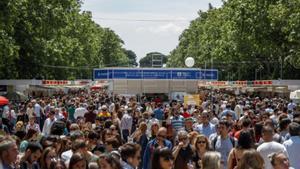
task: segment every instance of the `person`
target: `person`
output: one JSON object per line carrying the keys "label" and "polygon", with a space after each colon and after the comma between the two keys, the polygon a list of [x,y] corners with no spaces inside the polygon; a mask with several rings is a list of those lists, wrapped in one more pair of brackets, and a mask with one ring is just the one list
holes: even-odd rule
{"label": "person", "polygon": [[63,160],[59,159],[55,160],[52,160],[50,166],[51,169],[66,169],[67,168]]}
{"label": "person", "polygon": [[20,169],[39,169],[40,167],[38,163],[37,162],[41,156],[43,151],[43,150],[42,146],[38,143],[36,143],[30,142],[27,146],[26,150],[24,154],[21,158],[20,163]]}
{"label": "person", "polygon": [[166,139],[167,129],[163,127],[161,127],[158,131],[156,138],[148,142],[144,155],[143,160],[143,169],[150,169],[150,160],[153,154],[153,151],[157,148],[165,148],[165,147],[171,150],[172,148],[172,143],[168,140]]}
{"label": "person", "polygon": [[84,105],[85,104],[80,104],[80,106],[79,107],[75,109],[74,116],[75,121],[78,117],[84,117],[84,116],[88,111]]}
{"label": "person", "polygon": [[75,121],[74,115],[75,113],[75,109],[76,111],[74,103],[70,103],[69,107],[68,108],[68,120],[73,121],[71,122]]}
{"label": "person", "polygon": [[[146,134],[147,128],[147,124],[145,122],[141,122],[139,125],[139,126],[138,130],[134,133],[133,134],[133,140],[141,146],[141,158],[145,152],[145,150],[147,146],[149,140],[148,139]],[[141,161],[139,169],[140,167],[141,169],[143,161]],[[141,160],[143,160],[142,158]]]}
{"label": "person", "polygon": [[41,169],[52,169],[51,166],[51,162],[58,157],[57,156],[55,149],[52,147],[48,147],[45,149],[44,150],[40,159],[40,163]]}
{"label": "person", "polygon": [[123,169],[134,169],[138,167],[140,162],[141,157],[140,150],[141,152],[141,148],[138,144],[134,143],[126,143],[120,147],[121,163]]}
{"label": "person", "polygon": [[174,115],[170,118],[172,127],[177,132],[182,129],[184,129],[184,117],[180,115],[179,111],[175,108],[172,108],[171,110],[173,114]]}
{"label": "person", "polygon": [[201,160],[203,157],[205,153],[209,151],[209,143],[210,145],[208,138],[203,135],[198,135],[196,138],[195,145],[194,143],[195,152],[193,156],[193,159],[192,160],[194,164],[193,164],[195,169],[201,169]]}
{"label": "person", "polygon": [[33,129],[29,129],[22,141],[20,143],[20,152],[23,153],[26,151],[27,146],[29,143],[30,142],[35,142],[37,141],[37,137],[38,135],[37,131]]}
{"label": "person", "polygon": [[215,125],[211,124],[209,121],[209,114],[207,110],[206,110],[202,112],[201,119],[202,123],[196,126],[196,131],[200,134],[202,134],[209,138],[210,135],[214,133],[216,133]]}
{"label": "person", "polygon": [[102,169],[122,169],[122,167],[119,160],[118,160],[110,154],[101,154],[98,161],[98,166]]}
{"label": "person", "polygon": [[222,113],[221,111],[220,118],[221,118],[225,116],[227,116],[227,114],[231,114],[234,121],[238,119],[238,117],[236,113],[236,111],[235,113],[232,109],[231,111],[231,105],[229,104],[227,104],[225,109]]}
{"label": "person", "polygon": [[160,103],[158,103],[157,108],[153,110],[155,111],[152,113],[154,113],[154,117],[159,120],[161,126],[163,119],[164,121],[164,111],[162,109],[162,104]]}
{"label": "person", "polygon": [[40,105],[38,100],[33,100],[32,103],[34,107],[34,113],[36,120],[36,121],[38,125],[41,124],[41,117],[42,107]]}
{"label": "person", "polygon": [[94,111],[94,106],[89,106],[88,108],[88,112],[84,114],[85,122],[91,122],[92,124],[96,122],[95,121],[97,115]]}
{"label": "person", "polygon": [[259,146],[258,145],[257,151],[260,153],[264,160],[265,164],[265,169],[272,169],[272,166],[269,159],[268,155],[274,152],[277,152],[282,151],[288,156],[286,149],[283,145],[274,141],[273,140],[273,132],[274,132],[273,128],[269,126],[265,126],[264,128],[263,126],[262,136],[264,143]]}
{"label": "person", "polygon": [[264,169],[264,160],[260,154],[255,149],[251,149],[249,150],[245,150],[243,153],[242,157],[239,162],[236,169]]}
{"label": "person", "polygon": [[173,167],[174,161],[174,157],[172,156],[172,152],[171,150],[167,148],[162,148],[164,149],[155,149],[153,153],[152,161],[151,165],[151,169],[172,169]]}
{"label": "person", "polygon": [[55,112],[56,111],[52,110],[49,112],[49,117],[45,120],[42,132],[43,135],[46,136],[50,135],[51,129],[51,128],[53,124],[56,120],[55,116]]}
{"label": "person", "polygon": [[15,162],[17,161],[17,157],[19,153],[17,145],[15,141],[11,137],[7,137],[1,136],[0,139],[0,168],[3,169],[13,169],[14,167]]}
{"label": "person", "polygon": [[101,111],[99,112],[97,116],[101,118],[101,121],[106,121],[107,119],[111,119],[111,115],[110,112],[107,111],[107,106],[106,105],[102,105],[101,107]]}
{"label": "person", "polygon": [[26,133],[27,133],[29,129],[33,129],[37,131],[38,135],[40,133],[40,129],[39,124],[35,123],[35,120],[39,117],[31,116],[29,118],[29,122],[26,126],[26,130],[25,128]]}
{"label": "person", "polygon": [[297,106],[297,104],[292,101],[294,100],[290,100],[290,102],[287,107],[289,111],[290,110],[294,110]]}
{"label": "person", "polygon": [[131,115],[130,114],[132,110],[131,109],[127,109],[127,111],[125,111],[125,113],[122,118],[121,121],[121,132],[123,140],[125,140],[126,143],[128,139],[128,136],[132,135],[131,134],[132,124],[133,120]]}
{"label": "person", "polygon": [[212,149],[220,153],[222,162],[224,165],[224,169],[228,168],[227,167],[227,161],[229,154],[233,148],[237,145],[236,140],[234,137],[229,136],[229,130],[230,124],[225,120],[221,120],[219,123],[219,125],[220,135],[214,138],[214,139],[211,144],[212,144]]}
{"label": "person", "polygon": [[[159,123],[160,122],[153,121],[155,122],[151,122],[149,131],[147,135],[148,135],[149,139],[150,140],[151,140],[155,138],[156,138],[156,136],[160,126]],[[148,128],[147,126],[147,130],[148,132]]]}
{"label": "person", "polygon": [[290,160],[291,167],[293,167],[296,169],[300,169],[300,158],[299,154],[300,146],[300,125],[297,123],[293,122],[289,125],[288,129],[289,128],[290,139],[286,140],[283,144],[285,147],[288,153]]}
{"label": "person", "polygon": [[209,151],[210,152],[206,152],[203,157],[201,161],[201,168],[204,169],[221,169],[221,154],[219,152],[215,152]]}
{"label": "person", "polygon": [[191,117],[187,118],[185,118],[185,130],[189,133],[193,131],[193,118]]}
{"label": "person", "polygon": [[192,159],[193,151],[189,141],[188,134],[185,130],[180,130],[177,135],[177,139],[178,145],[173,148],[173,154],[172,152],[175,161],[174,162],[174,169],[188,169],[188,164]]}
{"label": "person", "polygon": [[[278,151],[280,152],[273,153],[269,155],[270,161],[273,167],[273,169],[294,169],[290,167],[290,165],[289,160],[287,156],[284,152]],[[294,168],[297,169],[299,168]],[[299,161],[298,162],[299,164]]]}
{"label": "person", "polygon": [[251,126],[251,122],[250,118],[244,118],[240,121],[242,121],[242,129],[234,133],[234,137],[237,139],[239,139],[240,134],[242,131],[246,131],[249,130],[253,136],[254,139],[254,131],[250,128]]}
{"label": "person", "polygon": [[67,169],[87,169],[87,162],[85,158],[79,153],[74,153],[76,154],[73,154],[71,158],[69,164],[69,168]]}
{"label": "person", "polygon": [[254,141],[252,136],[251,135],[250,131],[245,130],[240,132],[238,141],[237,146],[236,148],[233,148],[229,154],[227,165],[228,167],[226,168],[230,169],[234,169],[236,167],[243,155],[243,152],[250,149],[254,148]]}

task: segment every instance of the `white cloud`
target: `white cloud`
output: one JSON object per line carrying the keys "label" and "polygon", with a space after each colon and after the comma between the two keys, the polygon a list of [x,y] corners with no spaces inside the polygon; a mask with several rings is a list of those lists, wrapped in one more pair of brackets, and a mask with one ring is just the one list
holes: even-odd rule
{"label": "white cloud", "polygon": [[179,25],[175,24],[171,22],[171,23],[164,24],[162,25],[146,27],[144,26],[138,27],[136,28],[136,32],[141,33],[148,33],[161,34],[161,33],[165,34],[165,33],[178,35],[179,34],[185,29],[185,26]]}

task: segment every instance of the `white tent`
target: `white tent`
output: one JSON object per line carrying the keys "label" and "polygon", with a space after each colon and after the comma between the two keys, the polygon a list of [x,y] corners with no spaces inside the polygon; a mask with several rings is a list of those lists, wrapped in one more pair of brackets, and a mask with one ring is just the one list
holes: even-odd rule
{"label": "white tent", "polygon": [[290,93],[290,99],[293,100],[300,100],[300,90],[297,90]]}

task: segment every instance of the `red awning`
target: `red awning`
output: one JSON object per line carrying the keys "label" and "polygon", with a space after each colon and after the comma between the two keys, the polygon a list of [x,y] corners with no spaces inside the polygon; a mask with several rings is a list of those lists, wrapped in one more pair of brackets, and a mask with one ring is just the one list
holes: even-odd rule
{"label": "red awning", "polygon": [[6,98],[2,96],[0,96],[0,105],[5,105],[9,104],[9,100]]}

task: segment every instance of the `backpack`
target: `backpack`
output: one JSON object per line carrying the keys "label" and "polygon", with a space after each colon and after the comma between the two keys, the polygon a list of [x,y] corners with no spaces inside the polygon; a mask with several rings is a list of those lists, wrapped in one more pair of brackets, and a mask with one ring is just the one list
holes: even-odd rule
{"label": "backpack", "polygon": [[56,120],[58,121],[55,121],[51,127],[50,131],[51,135],[62,135],[64,134],[64,130],[66,125],[64,124],[66,123],[60,120]]}
{"label": "backpack", "polygon": [[[213,139],[212,143],[214,144],[212,144],[213,146],[214,151],[216,149],[215,145],[216,147],[216,141],[217,143],[218,136],[217,136]],[[229,137],[233,147],[235,147],[235,141],[234,137],[230,136]]]}

